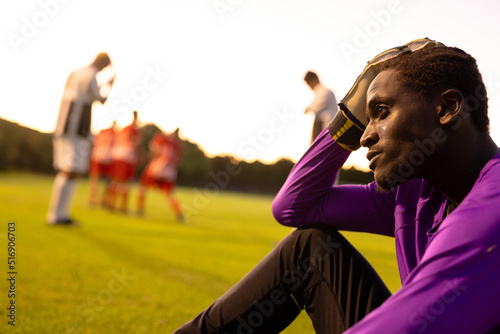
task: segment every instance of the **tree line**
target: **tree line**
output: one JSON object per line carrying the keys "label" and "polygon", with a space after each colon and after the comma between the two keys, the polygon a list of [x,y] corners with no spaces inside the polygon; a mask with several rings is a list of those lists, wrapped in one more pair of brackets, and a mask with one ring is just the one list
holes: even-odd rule
{"label": "tree line", "polygon": [[[237,161],[233,156],[225,156],[207,157],[198,144],[183,139],[184,154],[178,173],[178,185],[202,188],[211,185],[215,185],[221,190],[226,190],[270,194],[275,194],[281,187],[293,166],[294,162],[287,159],[282,159],[273,164],[265,164],[258,161],[253,162]],[[18,170],[42,173],[54,173],[52,162],[52,135],[34,130],[6,120],[0,119],[0,171]],[[339,176],[342,183],[357,183],[364,184],[373,181],[372,173],[363,172],[354,168],[340,170]],[[148,142],[160,128],[153,124],[149,124],[142,127],[142,140],[140,144],[144,156],[138,167],[138,174],[142,171],[147,162]]]}

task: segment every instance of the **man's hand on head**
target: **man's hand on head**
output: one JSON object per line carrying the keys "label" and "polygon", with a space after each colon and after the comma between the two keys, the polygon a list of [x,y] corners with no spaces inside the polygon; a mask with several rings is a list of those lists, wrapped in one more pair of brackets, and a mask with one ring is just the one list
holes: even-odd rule
{"label": "man's hand on head", "polygon": [[381,53],[370,60],[349,91],[339,105],[340,109],[329,124],[329,132],[337,143],[344,148],[352,151],[357,150],[360,146],[360,139],[368,122],[366,115],[366,93],[371,83],[378,73],[381,64],[388,60],[404,53],[411,52],[424,48],[433,47],[439,44],[435,41],[427,38],[412,41],[404,45],[392,48]]}

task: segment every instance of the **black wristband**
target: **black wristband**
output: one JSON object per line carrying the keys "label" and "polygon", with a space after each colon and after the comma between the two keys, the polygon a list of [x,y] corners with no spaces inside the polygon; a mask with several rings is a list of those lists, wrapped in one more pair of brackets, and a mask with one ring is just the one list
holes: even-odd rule
{"label": "black wristband", "polygon": [[360,139],[366,127],[356,119],[343,103],[339,103],[340,109],[329,124],[328,127],[330,133],[334,140],[342,147],[348,150],[353,151],[360,148]]}

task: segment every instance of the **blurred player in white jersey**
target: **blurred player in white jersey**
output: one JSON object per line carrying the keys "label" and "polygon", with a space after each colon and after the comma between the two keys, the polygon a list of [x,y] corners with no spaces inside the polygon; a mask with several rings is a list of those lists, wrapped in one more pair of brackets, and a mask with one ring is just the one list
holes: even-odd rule
{"label": "blurred player in white jersey", "polygon": [[314,113],[315,116],[312,133],[311,142],[312,143],[322,130],[325,128],[336,113],[338,109],[337,102],[334,93],[329,89],[322,85],[316,73],[310,71],[305,74],[304,80],[314,93],[315,97],[314,99],[306,109],[304,113]]}
{"label": "blurred player in white jersey", "polygon": [[96,79],[97,74],[104,69],[111,66],[111,61],[107,53],[99,53],[91,64],[72,72],[67,80],[61,104],[53,139],[54,153],[54,167],[58,172],[54,181],[46,220],[49,225],[63,224],[70,225],[75,223],[69,213],[77,178],[87,173],[89,166],[89,158],[91,151],[91,134],[90,130],[92,110],[92,104],[96,101],[104,104],[108,97],[103,91],[109,91],[115,78],[111,77],[107,83],[99,85]]}

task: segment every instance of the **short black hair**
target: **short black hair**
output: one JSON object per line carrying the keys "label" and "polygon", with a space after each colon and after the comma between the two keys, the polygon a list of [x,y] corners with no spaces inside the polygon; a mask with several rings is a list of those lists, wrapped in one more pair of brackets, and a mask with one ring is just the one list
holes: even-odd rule
{"label": "short black hair", "polygon": [[104,52],[100,52],[95,58],[93,62],[93,64],[97,65],[99,67],[103,68],[111,64],[111,60],[108,54]]}
{"label": "short black hair", "polygon": [[440,90],[444,91],[448,89],[456,89],[460,91],[464,97],[464,103],[470,113],[471,118],[476,127],[480,131],[489,131],[488,104],[487,92],[475,59],[471,55],[458,48],[441,45],[434,47],[426,48],[412,52],[406,53],[382,63],[380,70],[395,69],[398,73],[398,78],[403,83],[407,85],[418,93],[424,98],[428,97]]}
{"label": "short black hair", "polygon": [[304,81],[309,82],[311,80],[319,80],[319,79],[316,73],[311,71],[309,71],[305,74]]}

